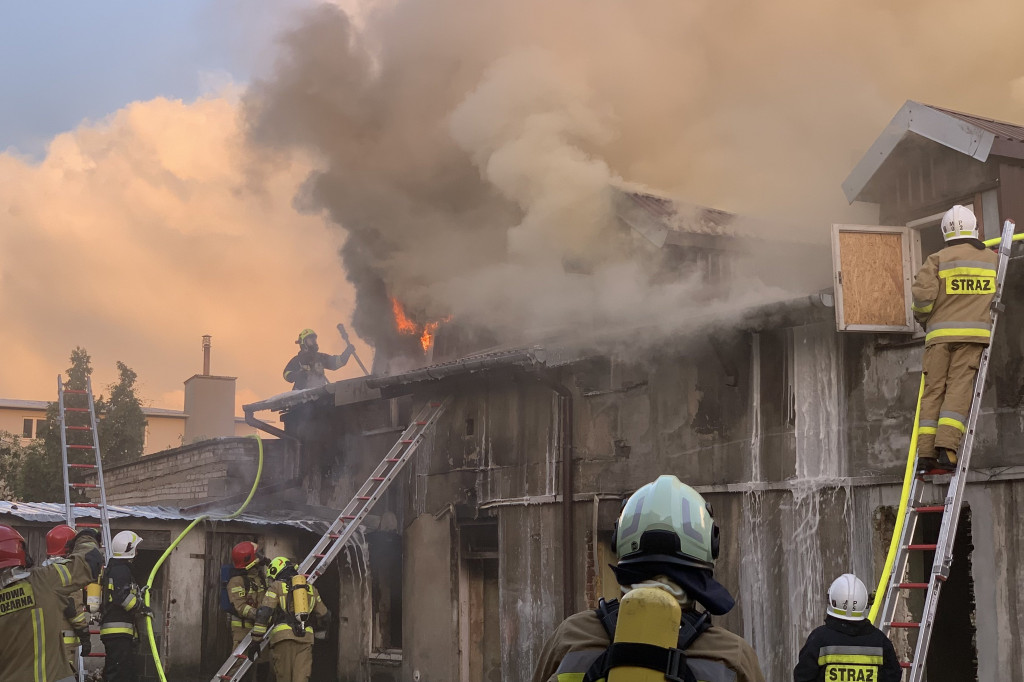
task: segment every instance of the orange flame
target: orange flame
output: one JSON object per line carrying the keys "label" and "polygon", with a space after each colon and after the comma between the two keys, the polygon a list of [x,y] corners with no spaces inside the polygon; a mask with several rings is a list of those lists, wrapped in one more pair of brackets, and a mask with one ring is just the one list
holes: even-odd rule
{"label": "orange flame", "polygon": [[417,324],[408,318],[402,305],[397,299],[392,297],[391,299],[393,311],[396,323],[397,329],[400,333],[412,335],[418,333],[419,329]]}
{"label": "orange flame", "polygon": [[442,324],[448,322],[452,319],[450,315],[439,320],[428,322],[421,327],[408,317],[403,306],[396,298],[392,297],[391,302],[397,330],[400,334],[411,335],[418,335],[420,343],[425,354],[430,351],[438,327]]}

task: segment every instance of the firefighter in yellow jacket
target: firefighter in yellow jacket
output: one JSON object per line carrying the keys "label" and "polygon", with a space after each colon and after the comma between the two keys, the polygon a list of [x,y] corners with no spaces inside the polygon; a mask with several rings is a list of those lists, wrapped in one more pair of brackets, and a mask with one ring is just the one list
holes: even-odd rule
{"label": "firefighter in yellow jacket", "polygon": [[923,366],[925,385],[922,398],[918,436],[918,473],[926,473],[935,468],[954,470],[961,438],[964,433],[973,395],[973,386],[983,349],[990,344],[992,327],[991,306],[995,291],[998,257],[978,239],[977,222],[972,210],[956,204],[942,217],[941,226],[946,244],[945,248],[929,256],[915,278],[912,289],[914,315],[926,330]]}
{"label": "firefighter in yellow jacket", "polygon": [[84,529],[77,534],[67,562],[33,568],[31,558],[27,555],[25,539],[11,527],[0,524],[0,680],[7,682],[73,682],[74,678],[64,650],[61,636],[66,596],[97,579],[104,559],[98,548],[98,533],[93,529]]}
{"label": "firefighter in yellow jacket", "polygon": [[269,632],[275,677],[278,682],[308,682],[312,668],[312,648],[314,639],[324,639],[331,614],[324,605],[315,587],[306,583],[305,576],[299,574],[296,564],[285,557],[275,557],[267,567],[267,577],[271,582],[256,613],[252,634],[253,642],[257,645]]}
{"label": "firefighter in yellow jacket", "polygon": [[[73,667],[77,665],[78,647],[82,646],[82,656],[88,656],[91,651],[91,640],[87,614],[83,607],[83,602],[81,590],[73,593],[65,599],[63,642],[68,659]],[[66,525],[58,525],[49,531],[46,536],[47,560],[43,562],[43,566],[55,564],[69,564],[68,554],[72,551],[76,530]]]}
{"label": "firefighter in yellow jacket", "polygon": [[[625,602],[620,617],[619,603],[601,600],[598,609],[576,613],[561,623],[545,645],[532,677],[533,682],[597,682],[616,676],[615,668],[645,668],[650,677],[621,677],[617,679],[696,679],[707,682],[765,682],[754,648],[739,636],[711,623],[711,615],[724,615],[734,606],[733,596],[712,576],[719,549],[719,530],[712,517],[711,508],[700,494],[671,475],[664,475],[642,487],[628,499],[617,522],[612,544],[620,561],[612,568],[627,600],[646,589],[662,590],[679,602],[675,618],[667,621],[668,632],[657,633],[676,644],[670,648],[643,640],[621,638],[623,621],[627,618]],[[633,622],[633,634],[648,629]],[[630,646],[629,642],[641,642],[642,647]]]}
{"label": "firefighter in yellow jacket", "polygon": [[266,584],[262,569],[262,558],[255,543],[246,541],[235,545],[232,551],[232,561],[234,573],[227,583],[228,596],[234,610],[230,617],[233,650],[240,643],[253,627],[257,610],[261,604],[266,590]]}

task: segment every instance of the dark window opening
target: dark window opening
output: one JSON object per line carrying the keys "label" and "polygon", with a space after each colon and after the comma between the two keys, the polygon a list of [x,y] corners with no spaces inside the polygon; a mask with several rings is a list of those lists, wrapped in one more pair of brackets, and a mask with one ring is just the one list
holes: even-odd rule
{"label": "dark window opening", "polygon": [[[973,550],[970,508],[962,508],[953,550],[953,559],[948,580],[942,586],[929,648],[926,678],[931,682],[960,682],[977,679],[977,655],[975,619],[975,603],[971,556]],[[938,541],[941,518],[939,514],[924,514],[919,521],[919,543],[933,544]],[[924,582],[930,575],[935,552],[913,552],[922,555],[911,565],[912,580]],[[920,589],[921,594],[912,606],[912,612],[919,615],[922,611],[924,596]],[[957,656],[949,656],[950,651],[958,652]]]}
{"label": "dark window opening", "polygon": [[402,580],[403,566],[402,537],[394,532],[374,532],[367,536],[369,555],[369,570],[371,578],[372,620],[372,651],[383,652],[402,649]]}
{"label": "dark window opening", "polygon": [[27,418],[23,420],[23,428],[22,437],[27,439],[31,439],[34,437],[33,428],[34,423],[32,419]]}
{"label": "dark window opening", "polygon": [[473,418],[466,418],[465,433],[468,436],[473,436],[475,433],[475,424]]}

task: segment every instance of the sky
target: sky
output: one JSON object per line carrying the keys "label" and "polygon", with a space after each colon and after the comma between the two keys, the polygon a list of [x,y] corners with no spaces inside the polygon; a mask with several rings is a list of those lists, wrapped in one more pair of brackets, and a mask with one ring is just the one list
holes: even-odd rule
{"label": "sky", "polygon": [[[320,217],[301,215],[290,204],[307,170],[300,162],[259,159],[243,144],[237,98],[253,74],[269,65],[276,38],[304,1],[178,0],[174,2],[5,3],[0,36],[0,148],[0,317],[0,346],[5,361],[0,376],[0,398],[53,400],[55,375],[67,368],[71,349],[80,344],[93,355],[94,389],[101,393],[116,377],[115,361],[122,360],[138,373],[141,398],[146,405],[182,410],[184,380],[202,370],[201,335],[213,335],[212,373],[237,377],[237,406],[289,390],[281,375],[301,328],[318,329],[323,351],[340,352],[344,346],[333,326],[351,316],[351,293],[336,255],[344,235],[328,229]],[[351,376],[360,371],[351,363],[331,377]],[[360,355],[369,363],[373,351],[357,340]]]}

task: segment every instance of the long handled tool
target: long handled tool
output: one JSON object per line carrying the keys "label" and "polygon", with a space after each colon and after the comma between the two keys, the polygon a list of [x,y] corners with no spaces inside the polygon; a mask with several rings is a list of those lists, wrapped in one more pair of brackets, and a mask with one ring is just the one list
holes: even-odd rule
{"label": "long handled tool", "polygon": [[364,375],[369,375],[370,373],[362,362],[349,338],[348,334],[343,324],[339,323],[336,327],[347,345],[352,347],[352,356],[364,373]]}

